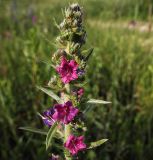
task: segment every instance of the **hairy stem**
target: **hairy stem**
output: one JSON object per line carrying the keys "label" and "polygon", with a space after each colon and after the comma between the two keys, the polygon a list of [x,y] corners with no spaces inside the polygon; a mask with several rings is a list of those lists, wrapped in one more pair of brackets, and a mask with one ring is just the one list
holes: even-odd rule
{"label": "hairy stem", "polygon": [[[66,141],[71,133],[71,125],[69,124],[67,125],[65,125],[65,130],[64,137],[64,141]],[[65,150],[64,152],[66,160],[72,160],[72,157],[70,153],[68,152],[70,151]],[[67,93],[71,94],[70,93],[70,86],[71,85],[67,84],[65,86]]]}
{"label": "hairy stem", "polygon": [[[64,135],[65,142],[67,139],[71,133],[71,126],[69,125],[65,125],[65,137]],[[65,155],[65,159],[68,160],[72,160],[72,157],[68,150],[65,149],[64,153]]]}
{"label": "hairy stem", "polygon": [[65,137],[64,135],[65,140],[65,142],[71,133],[71,126],[69,125],[65,125]]}

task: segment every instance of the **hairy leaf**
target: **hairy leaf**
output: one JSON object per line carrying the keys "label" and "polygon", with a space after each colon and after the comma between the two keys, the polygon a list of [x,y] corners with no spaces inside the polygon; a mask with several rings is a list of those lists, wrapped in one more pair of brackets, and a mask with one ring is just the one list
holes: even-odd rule
{"label": "hairy leaf", "polygon": [[107,139],[103,139],[99,140],[95,142],[91,142],[88,148],[89,149],[91,149],[97,147],[101,145],[107,141],[109,140]]}
{"label": "hairy leaf", "polygon": [[52,64],[48,61],[46,60],[42,60],[36,59],[38,63],[39,62],[40,62],[52,67],[53,67],[55,70],[56,66]]}
{"label": "hairy leaf", "polygon": [[95,99],[91,99],[87,101],[87,103],[96,104],[108,104],[112,102],[100,100]]}
{"label": "hairy leaf", "polygon": [[88,50],[88,54],[85,58],[85,61],[89,61],[88,60],[93,52],[93,48],[91,48]]}
{"label": "hairy leaf", "polygon": [[57,122],[53,124],[53,125],[49,130],[46,137],[46,151],[48,149],[51,144],[52,139],[54,136],[57,130],[58,124]]}
{"label": "hairy leaf", "polygon": [[60,97],[57,96],[54,92],[49,89],[42,87],[38,86],[36,87],[42,91],[47,94],[58,102],[59,102],[59,103],[63,101],[61,100]]}
{"label": "hairy leaf", "polygon": [[31,132],[40,134],[45,135],[47,135],[47,132],[43,131],[39,129],[37,129],[30,127],[20,127],[19,129]]}

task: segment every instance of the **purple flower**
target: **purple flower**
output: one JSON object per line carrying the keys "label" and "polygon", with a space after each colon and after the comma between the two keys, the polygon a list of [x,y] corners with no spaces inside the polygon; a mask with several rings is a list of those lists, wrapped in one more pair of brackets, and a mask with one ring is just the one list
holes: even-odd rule
{"label": "purple flower", "polygon": [[46,126],[51,127],[54,123],[55,121],[53,117],[54,112],[54,108],[51,108],[47,110],[43,113],[42,119],[45,125],[48,125]]}
{"label": "purple flower", "polygon": [[56,120],[60,121],[65,124],[67,124],[71,122],[77,114],[79,111],[77,108],[72,105],[72,102],[68,101],[66,103],[62,104],[55,104],[54,106],[54,110],[55,112],[52,117],[53,117],[54,120]]}
{"label": "purple flower", "polygon": [[59,160],[59,156],[57,155],[52,154],[52,157],[48,160]]}
{"label": "purple flower", "polygon": [[86,144],[82,141],[84,141],[84,136],[77,137],[73,135],[70,135],[67,140],[64,144],[64,148],[65,147],[69,150],[72,155],[74,155],[78,153],[80,151],[86,149]]}
{"label": "purple flower", "polygon": [[69,83],[69,82],[74,80],[78,78],[77,69],[78,69],[78,65],[75,60],[71,60],[69,61],[64,57],[62,57],[60,67],[59,65],[56,69],[57,71],[60,75],[63,83],[65,84]]}
{"label": "purple flower", "polygon": [[82,96],[83,96],[84,92],[84,89],[83,88],[79,88],[79,89],[72,91],[72,93],[73,95],[78,97],[78,99],[79,101]]}
{"label": "purple flower", "polygon": [[78,69],[77,72],[78,76],[83,76],[85,73],[86,72],[82,69]]}

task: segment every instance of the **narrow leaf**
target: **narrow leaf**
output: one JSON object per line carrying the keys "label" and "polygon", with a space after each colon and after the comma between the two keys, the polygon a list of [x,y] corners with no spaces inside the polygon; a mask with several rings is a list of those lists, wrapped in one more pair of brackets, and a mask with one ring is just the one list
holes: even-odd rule
{"label": "narrow leaf", "polygon": [[96,104],[108,104],[112,102],[100,100],[94,99],[89,99],[91,100],[87,101],[87,103]]}
{"label": "narrow leaf", "polygon": [[52,139],[54,136],[57,130],[58,124],[57,122],[53,124],[53,125],[49,130],[46,137],[46,151],[48,149],[51,144]]}
{"label": "narrow leaf", "polygon": [[91,50],[93,50],[93,48],[89,48],[89,49],[84,50],[83,49],[82,54],[86,55],[90,53]]}
{"label": "narrow leaf", "polygon": [[85,61],[89,61],[88,60],[93,52],[93,48],[90,48],[88,51],[88,55],[86,56]]}
{"label": "narrow leaf", "polygon": [[62,101],[54,92],[49,89],[38,86],[36,87],[42,91],[47,94],[58,102],[62,102]]}
{"label": "narrow leaf", "polygon": [[53,67],[55,70],[56,66],[45,60],[36,59],[37,62],[40,62],[52,67]]}
{"label": "narrow leaf", "polygon": [[30,127],[20,127],[19,129],[31,132],[40,134],[45,135],[47,135],[47,132],[43,131],[39,129],[37,129]]}
{"label": "narrow leaf", "polygon": [[91,142],[88,148],[89,149],[91,149],[97,147],[101,145],[107,141],[109,140],[107,139],[102,139],[100,140],[95,142]]}

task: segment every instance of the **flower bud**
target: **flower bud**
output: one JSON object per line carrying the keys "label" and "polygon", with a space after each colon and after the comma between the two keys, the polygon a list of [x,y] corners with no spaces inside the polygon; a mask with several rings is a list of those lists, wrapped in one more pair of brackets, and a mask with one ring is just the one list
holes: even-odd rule
{"label": "flower bud", "polygon": [[48,83],[48,86],[56,85],[57,81],[57,77],[54,75],[50,80]]}

